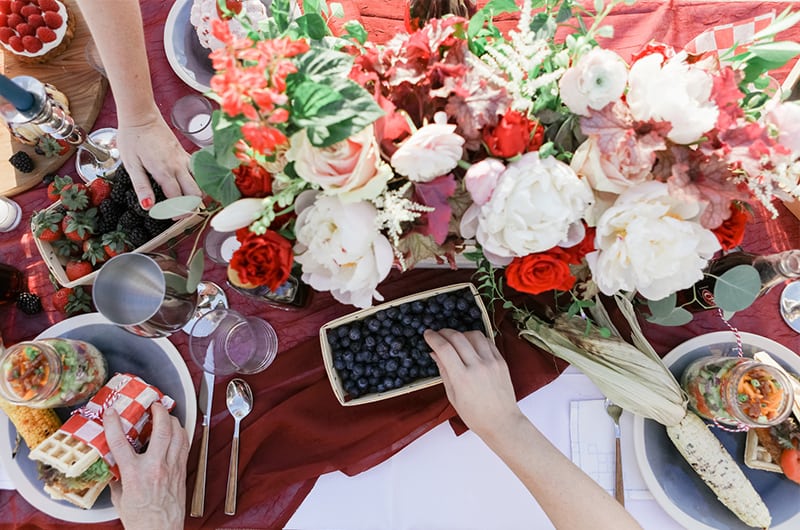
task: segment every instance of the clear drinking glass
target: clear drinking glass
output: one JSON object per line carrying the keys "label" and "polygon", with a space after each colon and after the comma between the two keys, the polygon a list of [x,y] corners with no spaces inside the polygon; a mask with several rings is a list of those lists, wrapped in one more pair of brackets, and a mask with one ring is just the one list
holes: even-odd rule
{"label": "clear drinking glass", "polygon": [[265,370],[273,361],[277,353],[278,341],[276,333],[270,324],[258,317],[247,317],[231,309],[220,308],[208,312],[196,321],[189,338],[189,346],[192,359],[205,371],[217,375],[228,375],[233,373],[252,374]]}
{"label": "clear drinking glass", "polygon": [[213,144],[213,131],[211,121],[213,108],[208,98],[195,94],[191,94],[181,98],[175,102],[171,112],[171,121],[174,127],[199,147],[205,147]]}

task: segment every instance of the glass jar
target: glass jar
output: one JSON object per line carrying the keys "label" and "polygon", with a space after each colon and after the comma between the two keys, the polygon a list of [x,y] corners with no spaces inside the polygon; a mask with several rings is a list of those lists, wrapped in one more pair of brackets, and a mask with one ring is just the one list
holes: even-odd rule
{"label": "glass jar", "polygon": [[35,408],[51,408],[76,405],[86,401],[96,393],[106,381],[107,373],[107,366],[105,358],[93,345],[79,340],[54,338],[19,343],[8,347],[0,356],[0,396],[10,402]]}
{"label": "glass jar", "polygon": [[781,423],[790,414],[793,403],[793,395],[790,381],[783,372],[773,367],[745,357],[709,356],[696,360],[687,367],[682,376],[682,386],[688,395],[690,407],[702,417],[732,426],[764,427]]}

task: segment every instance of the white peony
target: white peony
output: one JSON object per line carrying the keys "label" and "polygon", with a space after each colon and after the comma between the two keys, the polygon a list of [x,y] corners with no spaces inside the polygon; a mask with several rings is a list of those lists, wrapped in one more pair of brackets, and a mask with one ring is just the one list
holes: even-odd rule
{"label": "white peony", "polygon": [[603,214],[597,223],[595,245],[597,250],[586,257],[595,282],[603,293],[610,295],[620,291],[637,291],[649,300],[659,300],[677,291],[691,286],[703,277],[703,270],[714,253],[721,247],[713,232],[702,227],[696,220],[701,211],[700,203],[675,198],[669,195],[667,184],[655,181],[650,181],[628,189]]}
{"label": "white peony", "polygon": [[633,115],[637,120],[646,121],[652,120],[669,122],[672,127],[667,136],[671,141],[680,144],[689,144],[696,141],[715,126],[720,111],[711,99],[713,80],[710,74],[698,67],[685,63],[686,53],[681,53],[663,62],[663,56],[659,54],[651,54],[637,61],[632,65],[629,75],[629,88],[626,99]]}
{"label": "white peony", "polygon": [[461,228],[462,235],[467,238],[475,237],[481,245],[484,253],[491,262],[499,266],[507,265],[513,258],[547,250],[559,244],[570,245],[582,234],[582,217],[593,200],[593,193],[586,181],[579,178],[569,166],[551,157],[540,159],[538,153],[532,152],[523,155],[517,160],[509,164],[500,177],[490,199],[483,205],[473,204],[462,217]]}
{"label": "white peony", "polygon": [[294,169],[301,178],[321,187],[326,194],[337,195],[345,202],[353,202],[377,197],[385,188],[388,181],[392,176],[391,168],[381,160],[380,149],[374,134],[373,126],[369,125],[354,135],[329,147],[322,148],[312,145],[305,131],[301,130],[290,137],[290,147],[286,154],[286,159],[294,162]]}
{"label": "white peony", "polygon": [[427,124],[416,131],[397,149],[391,158],[391,164],[397,173],[407,177],[414,182],[429,182],[438,177],[446,174],[455,168],[462,156],[464,138],[455,133],[456,125],[447,123],[447,115],[443,112],[437,112],[434,117],[434,123]]}
{"label": "white peony", "polygon": [[778,142],[793,152],[795,157],[800,156],[800,104],[795,101],[787,101],[778,104],[770,110],[766,117],[766,121],[777,129],[778,133]]}
{"label": "white peony", "polygon": [[318,194],[312,203],[313,192],[305,192],[297,199],[298,215],[295,227],[296,242],[294,248],[296,260],[302,267],[302,280],[318,291],[330,291],[336,300],[362,308],[371,306],[373,298],[383,300],[375,288],[389,274],[394,258],[390,243],[378,230],[376,223],[377,210],[371,203],[364,201],[344,204],[338,197]]}
{"label": "white peony", "polygon": [[627,79],[627,66],[621,57],[612,51],[599,48],[593,48],[564,73],[559,83],[561,99],[573,113],[585,116],[589,115],[589,109],[600,110],[610,103],[617,101],[623,94]]}

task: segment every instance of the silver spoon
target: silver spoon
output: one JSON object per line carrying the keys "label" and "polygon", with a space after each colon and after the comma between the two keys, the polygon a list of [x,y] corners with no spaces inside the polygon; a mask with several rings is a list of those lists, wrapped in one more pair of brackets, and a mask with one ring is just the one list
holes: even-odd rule
{"label": "silver spoon", "polygon": [[225,515],[234,515],[236,510],[238,472],[239,428],[241,420],[251,412],[253,403],[253,395],[249,386],[244,380],[236,378],[230,381],[227,386],[226,393],[226,401],[227,407],[234,419],[235,423],[230,459],[225,504],[224,511]]}
{"label": "silver spoon", "polygon": [[624,506],[624,491],[622,465],[620,435],[620,428],[619,423],[622,412],[621,407],[606,399],[605,406],[606,411],[613,421],[615,434],[615,497],[620,504]]}

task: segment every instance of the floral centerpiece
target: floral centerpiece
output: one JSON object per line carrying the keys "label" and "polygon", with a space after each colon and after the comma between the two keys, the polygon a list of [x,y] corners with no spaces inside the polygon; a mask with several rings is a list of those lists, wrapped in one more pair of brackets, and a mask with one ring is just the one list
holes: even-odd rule
{"label": "floral centerpiece", "polygon": [[[770,97],[768,72],[796,55],[798,46],[774,42],[774,34],[797,22],[797,16],[784,13],[746,49],[694,55],[659,43],[647,43],[628,61],[598,43],[613,35],[602,19],[623,0],[596,1],[591,12],[574,0],[521,1],[492,0],[469,18],[449,16],[423,23],[409,16],[409,27],[383,45],[373,44],[359,24],[346,21],[337,37],[327,27],[337,8],[320,0],[303,2],[304,15],[292,19],[289,0],[273,0],[271,18],[254,26],[241,19],[248,36],[236,37],[222,21],[212,25],[213,36],[224,44],[210,55],[216,72],[210,86],[222,109],[214,114],[214,145],[193,155],[194,172],[201,187],[225,207],[211,222],[216,229],[236,232],[242,244],[228,267],[232,283],[278,287],[297,266],[303,281],[343,302],[365,308],[381,298],[378,286],[394,266],[406,271],[425,258],[450,262],[471,243],[483,268],[502,268],[507,286],[525,293],[568,292],[573,309],[583,307],[597,294],[637,293],[646,300],[663,301],[699,281],[714,254],[738,245],[750,216],[747,203],[758,201],[777,216],[772,199],[796,196],[800,164],[799,104]],[[518,26],[504,36],[493,23],[494,15],[518,11]]]}

